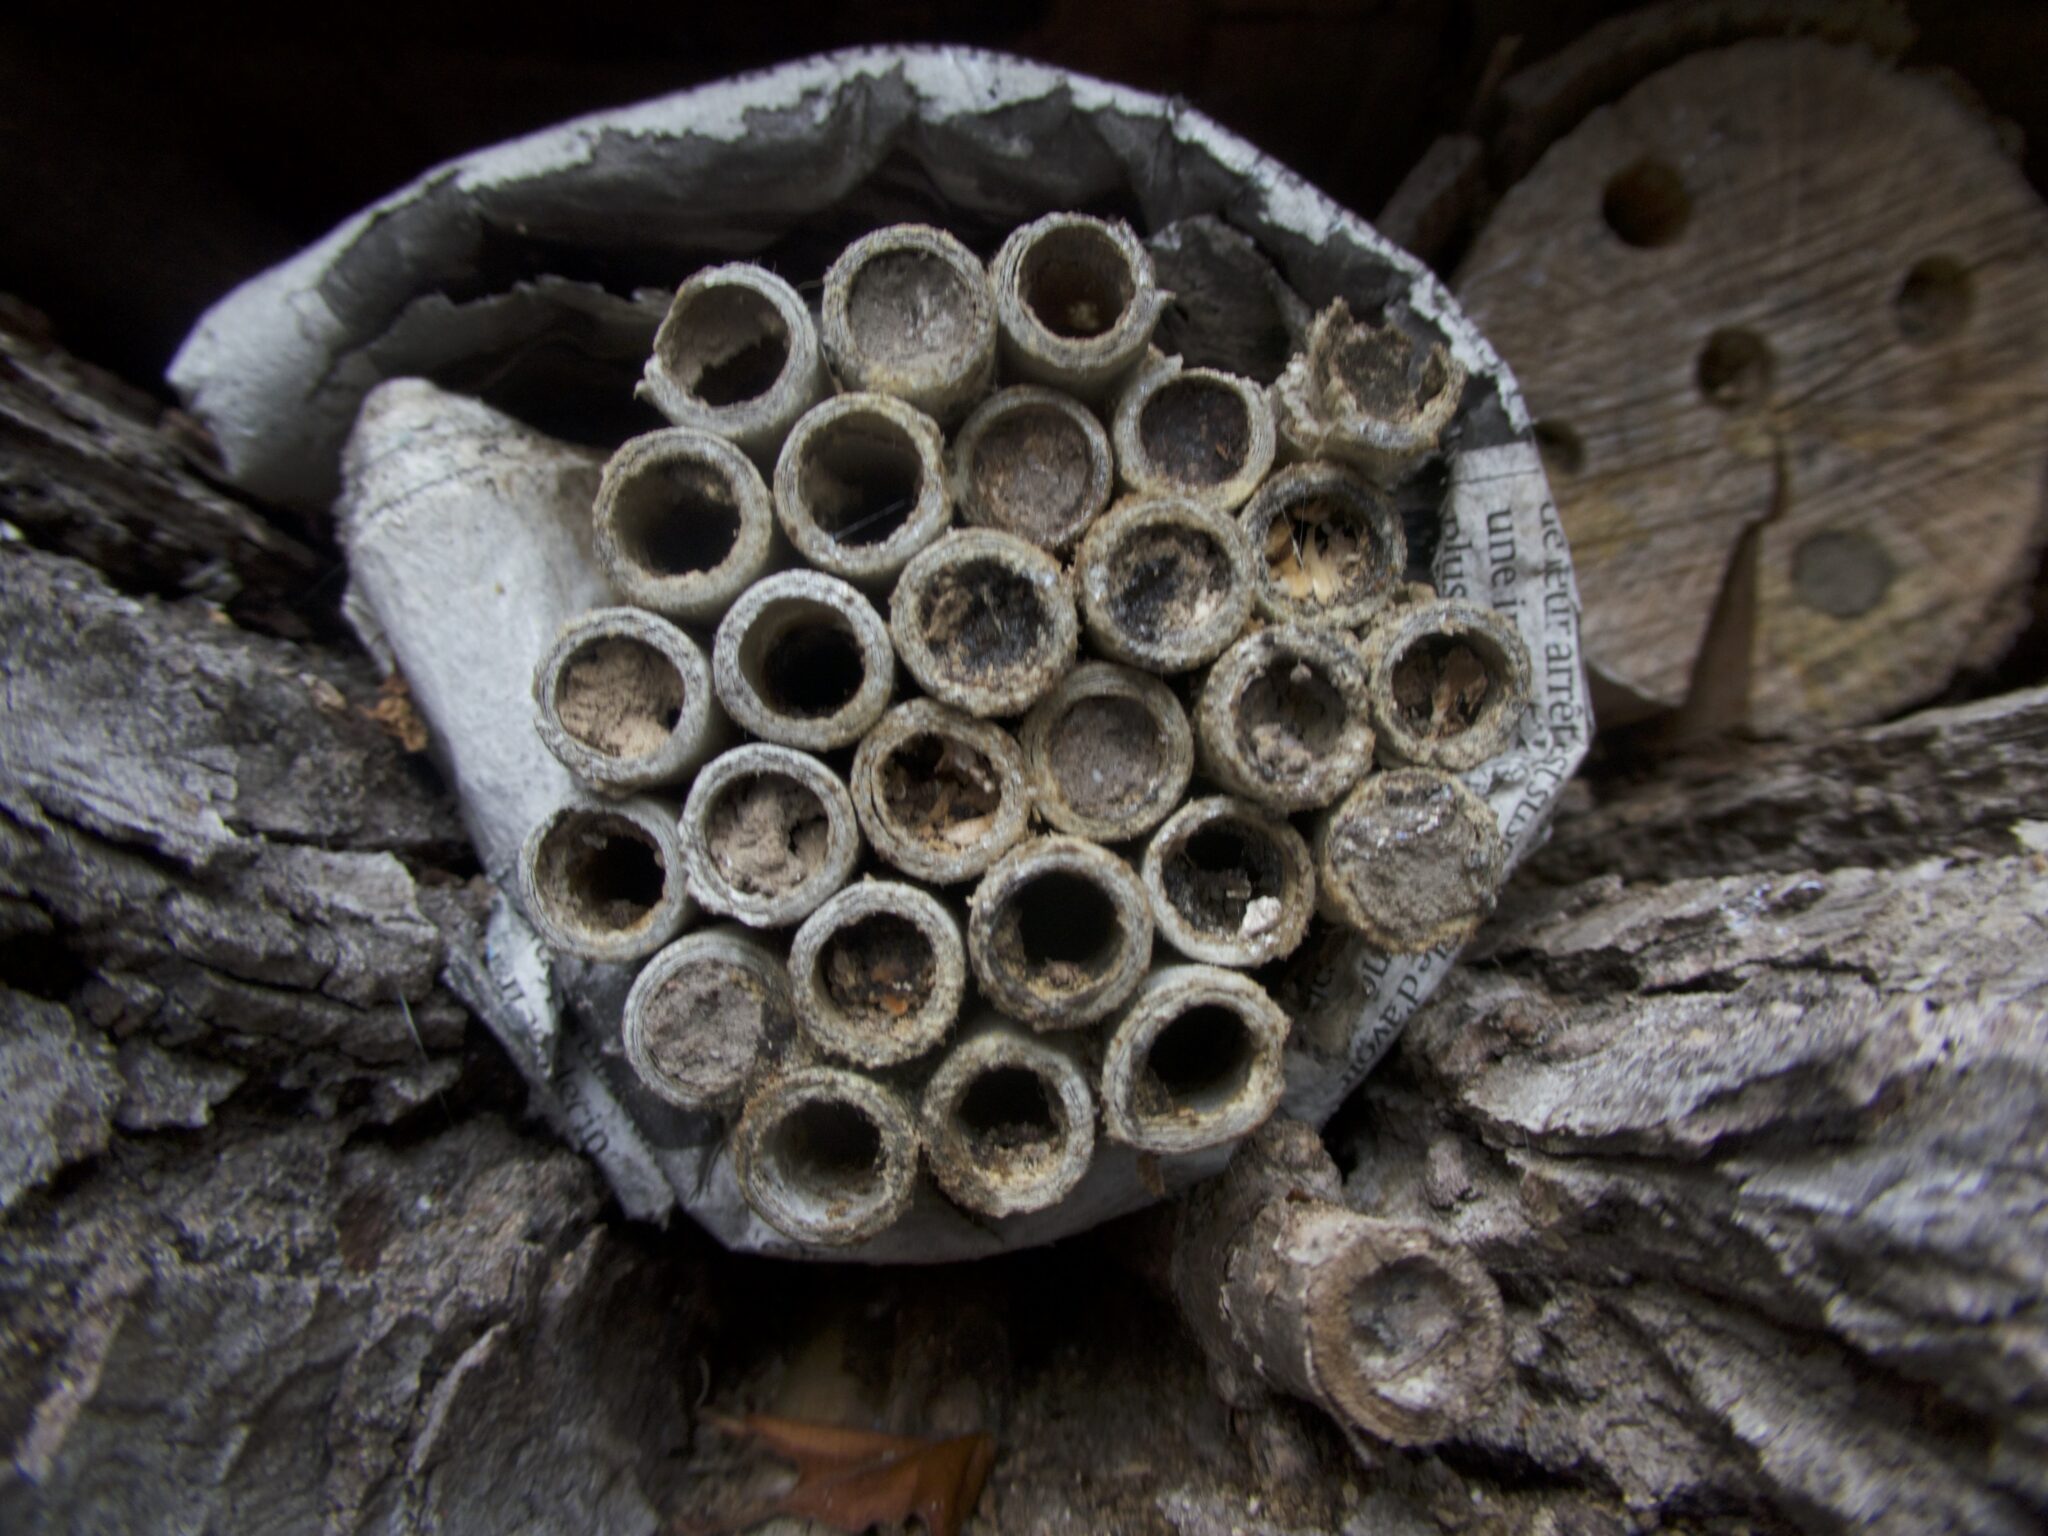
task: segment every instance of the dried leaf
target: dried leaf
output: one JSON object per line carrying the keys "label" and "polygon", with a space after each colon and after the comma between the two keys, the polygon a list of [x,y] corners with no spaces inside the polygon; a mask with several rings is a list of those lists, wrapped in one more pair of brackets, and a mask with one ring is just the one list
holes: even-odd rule
{"label": "dried leaf", "polygon": [[402,675],[394,672],[380,684],[378,702],[362,711],[366,716],[395,738],[407,753],[420,753],[428,748],[430,737],[426,724],[414,704],[408,684]]}
{"label": "dried leaf", "polygon": [[795,1485],[770,1504],[726,1523],[705,1526],[681,1520],[672,1528],[681,1536],[732,1536],[767,1519],[784,1517],[813,1520],[845,1532],[860,1533],[872,1526],[898,1527],[916,1517],[932,1536],[955,1536],[977,1501],[993,1463],[995,1448],[992,1438],[980,1434],[941,1439],[894,1436],[760,1415],[737,1418],[707,1413],[705,1420],[729,1435],[753,1442],[796,1469]]}

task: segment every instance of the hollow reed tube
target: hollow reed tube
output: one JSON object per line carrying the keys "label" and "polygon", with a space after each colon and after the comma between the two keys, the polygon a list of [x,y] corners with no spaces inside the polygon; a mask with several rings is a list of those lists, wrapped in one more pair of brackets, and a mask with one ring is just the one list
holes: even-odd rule
{"label": "hollow reed tube", "polygon": [[1527,649],[1511,620],[1497,610],[1462,601],[1437,599],[1387,612],[1368,634],[1363,646],[1372,716],[1382,755],[1387,761],[1464,772],[1504,751],[1513,741],[1530,698],[1531,664]]}
{"label": "hollow reed tube", "polygon": [[1284,1087],[1282,1059],[1289,1018],[1253,980],[1237,972],[1206,965],[1169,965],[1152,972],[1112,1028],[1102,1065],[1101,1092],[1105,1131],[1115,1140],[1142,1151],[1167,1154],[1192,1152],[1231,1142],[1252,1132],[1275,1111]]}
{"label": "hollow reed tube", "polygon": [[774,517],[768,489],[754,463],[734,445],[707,431],[674,427],[628,440],[607,461],[592,510],[596,554],[612,584],[626,601],[683,623],[714,623],[736,597],[767,570],[774,555]]}
{"label": "hollow reed tube", "polygon": [[998,1219],[1049,1208],[1065,1198],[1088,1170],[1095,1144],[1095,1106],[1087,1075],[1071,1048],[1029,1033],[993,1015],[970,1027],[947,1053],[926,1086],[919,1108],[919,1129],[933,1176],[953,1203],[979,1215]]}
{"label": "hollow reed tube", "polygon": [[1316,884],[1313,859],[1307,842],[1287,821],[1248,802],[1223,795],[1193,800],[1171,815],[1149,842],[1140,868],[1160,938],[1191,960],[1231,967],[1256,967],[1288,955],[1302,942],[1315,909]]}
{"label": "hollow reed tube", "polygon": [[730,608],[716,630],[711,671],[720,700],[736,722],[762,740],[818,753],[852,744],[869,730],[888,705],[895,682],[895,656],[886,627],[871,603],[849,584],[814,571],[792,569],[754,583]]}
{"label": "hollow reed tube", "polygon": [[936,1047],[953,1027],[965,993],[967,968],[961,919],[943,902],[916,887],[893,881],[863,880],[834,894],[798,928],[789,956],[788,974],[795,1013],[803,1032],[820,1051],[861,1068],[883,1068],[913,1059]]}
{"label": "hollow reed tube", "polygon": [[1357,643],[1342,631],[1283,624],[1248,634],[1219,658],[1204,681],[1194,714],[1198,754],[1208,774],[1229,791],[1275,811],[1291,812],[1327,806],[1345,793],[1371,766],[1374,745],[1365,665]]}
{"label": "hollow reed tube", "polygon": [[1076,555],[1075,574],[1082,619],[1091,641],[1103,655],[1145,671],[1171,674],[1202,666],[1223,651],[1243,630],[1251,605],[1252,561],[1236,522],[1224,512],[1175,497],[1145,497],[1122,501],[1091,526]]}
{"label": "hollow reed tube", "polygon": [[791,431],[776,462],[772,485],[777,520],[788,540],[809,565],[873,592],[888,587],[914,555],[942,534],[951,517],[951,497],[944,466],[941,430],[935,421],[906,402],[885,394],[862,392],[829,398],[804,415]]}
{"label": "hollow reed tube", "polygon": [[913,1195],[919,1150],[912,1107],[896,1090],[850,1070],[807,1066],[771,1080],[749,1099],[731,1137],[735,1173],[747,1204],[774,1228],[797,1241],[822,1246],[848,1246],[880,1234],[902,1215]]}
{"label": "hollow reed tube", "polygon": [[669,813],[656,803],[636,799],[608,802],[582,801],[561,805],[530,831],[517,866],[522,904],[537,930],[553,947],[595,962],[624,962],[645,958],[673,938],[696,915],[685,877],[685,859]]}
{"label": "hollow reed tube", "polygon": [[1004,368],[1015,379],[1063,389],[1092,404],[1106,398],[1144,355],[1168,297],[1158,288],[1151,258],[1128,225],[1072,213],[1054,213],[1019,228],[1006,239],[991,266]]}
{"label": "hollow reed tube", "polygon": [[1361,933],[1374,945],[1391,953],[1413,953],[1466,941],[1493,907],[1503,875],[1507,851],[1490,806],[1462,782],[1439,769],[1406,768],[1373,775],[1321,820],[1315,839],[1319,902],[1326,914]]}
{"label": "hollow reed tube", "polygon": [[794,1017],[782,957],[739,926],[723,925],[690,933],[661,949],[642,969],[627,996],[622,1016],[622,1041],[628,1062],[639,1080],[664,1100],[690,1110],[721,1111],[736,1108],[750,1088],[786,1054],[794,1034]]}
{"label": "hollow reed tube", "polygon": [[984,528],[950,532],[915,557],[905,569],[890,602],[890,632],[905,667],[928,694],[980,718],[1019,715],[1057,683],[1073,664],[1079,631],[1070,584],[1054,558],[1021,539]]}
{"label": "hollow reed tube", "polygon": [[713,696],[711,670],[696,642],[671,623],[638,608],[607,608],[588,613],[567,624],[535,673],[536,728],[551,752],[586,784],[611,795],[675,783],[688,775],[722,744],[728,725]]}
{"label": "hollow reed tube", "polygon": [[862,741],[854,756],[850,786],[860,826],[881,859],[916,879],[943,885],[976,878],[1023,836],[1032,802],[1026,760],[1016,741],[1000,727],[931,700],[916,699],[890,709]]}
{"label": "hollow reed tube", "polygon": [[1253,494],[1272,467],[1276,446],[1273,418],[1264,390],[1253,381],[1212,368],[1186,368],[1176,357],[1139,369],[1118,397],[1111,428],[1120,483],[1133,495],[1174,497],[1223,512],[1233,512]]}
{"label": "hollow reed tube", "polygon": [[1156,677],[1108,662],[1084,662],[1069,673],[1025,718],[1020,734],[1038,813],[1059,831],[1105,843],[1141,837],[1167,816],[1186,792],[1193,771],[1193,736],[1183,708],[1170,689]]}
{"label": "hollow reed tube", "polygon": [[1052,389],[1022,384],[998,391],[975,409],[957,433],[948,459],[955,504],[964,523],[1016,535],[1054,554],[1066,554],[1109,502],[1116,481],[1110,437],[1093,413],[1073,398]]}
{"label": "hollow reed tube", "polygon": [[956,421],[988,388],[994,374],[997,332],[993,294],[984,265],[954,236],[925,224],[901,224],[878,229],[850,244],[826,272],[819,328],[827,362],[848,390],[885,393],[904,400],[941,422]]}
{"label": "hollow reed tube", "polygon": [[993,865],[969,898],[968,957],[984,998],[1003,1013],[1041,1031],[1081,1027],[1111,1013],[1139,985],[1150,959],[1154,927],[1143,887],[1129,865],[1108,850],[1074,837],[1050,836],[1021,843]]}
{"label": "hollow reed tube", "polygon": [[659,329],[637,393],[676,425],[725,437],[757,463],[771,463],[795,422],[831,388],[813,321],[800,296],[787,282],[757,265],[738,263],[702,269],[681,285]]}
{"label": "hollow reed tube", "polygon": [[790,926],[810,914],[851,877],[861,843],[848,790],[824,763],[799,751],[766,743],[749,743],[719,756],[698,773],[683,808],[680,831],[692,892],[703,907],[759,929]]}

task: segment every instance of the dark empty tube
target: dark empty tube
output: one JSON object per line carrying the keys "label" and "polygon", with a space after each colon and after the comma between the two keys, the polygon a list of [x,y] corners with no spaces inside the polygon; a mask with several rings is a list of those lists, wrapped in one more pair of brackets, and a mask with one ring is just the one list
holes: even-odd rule
{"label": "dark empty tube", "polygon": [[904,665],[928,694],[981,718],[1017,715],[1049,691],[1072,664],[1079,640],[1072,590],[1056,559],[1017,537],[981,528],[950,532],[913,559],[904,571],[890,602],[890,632]]}
{"label": "dark empty tube", "polygon": [[950,1200],[968,1210],[994,1219],[1046,1209],[1065,1199],[1086,1172],[1094,1152],[1095,1101],[1086,1074],[1072,1050],[1034,1036],[997,1017],[980,1021],[950,1050],[927,1084],[919,1109],[919,1128],[932,1174]]}
{"label": "dark empty tube", "polygon": [[698,644],[673,624],[636,608],[600,609],[569,622],[538,668],[534,681],[538,733],[555,756],[585,783],[609,794],[673,783],[690,773],[718,747],[726,724],[712,697],[711,671]]}
{"label": "dark empty tube", "polygon": [[917,887],[890,881],[864,880],[838,892],[807,919],[795,936],[787,966],[799,1026],[820,1051],[860,1067],[880,1068],[911,1060],[938,1045],[956,1021],[966,988],[966,963],[961,922],[945,904]]}
{"label": "dark empty tube", "polygon": [[755,465],[734,445],[705,431],[674,428],[629,439],[607,462],[593,509],[596,554],[612,584],[627,601],[685,623],[707,624],[716,620],[738,594],[766,570],[772,558],[774,517],[767,487]]}
{"label": "dark empty tube", "polygon": [[1257,967],[1291,953],[1304,938],[1315,907],[1315,876],[1310,848],[1287,821],[1244,801],[1218,795],[1190,802],[1168,819],[1148,845],[1141,869],[1160,937],[1185,956],[1211,965]]}
{"label": "dark empty tube", "polygon": [[1151,974],[1111,1031],[1102,1071],[1102,1100],[1105,1130],[1113,1139],[1138,1150],[1162,1154],[1185,1153],[1228,1143],[1252,1132],[1274,1113],[1284,1088],[1282,1057],[1289,1026],[1287,1016],[1255,982],[1234,971],[1200,965],[1165,966]]}
{"label": "dark empty tube", "polygon": [[1341,298],[1314,317],[1305,349],[1293,358],[1270,392],[1280,437],[1297,457],[1335,459],[1354,465],[1380,485],[1394,484],[1437,448],[1461,401],[1466,372],[1438,340],[1419,344],[1392,321],[1381,324],[1357,321]]}
{"label": "dark empty tube", "polygon": [[968,948],[970,963],[984,998],[1001,1012],[1040,1031],[1080,1027],[1109,1014],[1135,989],[1149,964],[1154,927],[1143,887],[1130,867],[1108,850],[1073,837],[1051,836],[1025,842],[994,863],[969,901]]}
{"label": "dark empty tube", "polygon": [[522,902],[537,931],[555,948],[592,961],[619,962],[643,959],[673,938],[696,915],[684,876],[685,860],[669,815],[651,802],[623,801],[611,803],[576,803],[560,807],[529,833],[518,866]]}
{"label": "dark empty tube", "polygon": [[770,464],[796,420],[830,389],[815,326],[801,298],[788,283],[757,265],[733,264],[701,270],[681,285],[657,333],[638,393],[675,424],[725,437],[757,462]]}
{"label": "dark empty tube", "polygon": [[1530,661],[1527,649],[1512,621],[1498,611],[1465,602],[1439,599],[1388,612],[1367,636],[1364,649],[1373,719],[1386,760],[1463,772],[1496,756],[1513,742],[1530,695]]}
{"label": "dark empty tube", "polygon": [[1150,256],[1127,225],[1076,214],[1058,212],[1015,230],[1005,241],[991,266],[1003,365],[1018,380],[1058,387],[1092,402],[1105,398],[1144,355],[1168,297],[1159,290]]}
{"label": "dark empty tube", "polygon": [[821,1246],[845,1246],[873,1237],[891,1226],[909,1205],[917,1178],[918,1146],[912,1109],[895,1090],[848,1070],[810,1066],[772,1080],[750,1098],[732,1135],[731,1149],[736,1176],[747,1204],[773,1227],[795,1240]]}
{"label": "dark empty tube", "polygon": [[952,514],[939,426],[929,417],[904,401],[880,393],[855,393],[828,399],[804,416],[792,430],[777,461],[772,484],[776,514],[785,536],[810,565],[869,590],[885,589],[915,554],[942,534]]}
{"label": "dark empty tube", "polygon": [[1116,479],[1109,435],[1091,411],[1067,395],[1043,387],[1023,385],[1000,390],[975,409],[957,433],[950,456],[954,500],[965,523],[1014,534],[1057,555],[1067,552],[1108,504]]}
{"label": "dark empty tube", "polygon": [[1165,818],[1185,794],[1193,769],[1193,737],[1184,710],[1170,689],[1155,677],[1107,662],[1086,662],[1074,669],[1026,717],[1020,733],[1038,813],[1058,830],[1097,841],[1116,842],[1143,836]]}
{"label": "dark empty tube", "polygon": [[1240,526],[1253,559],[1255,604],[1271,620],[1357,629],[1397,600],[1408,553],[1401,518],[1391,501],[1360,474],[1332,462],[1293,465],[1267,481],[1240,514]]}
{"label": "dark empty tube", "polygon": [[1195,712],[1197,747],[1207,773],[1226,789],[1267,808],[1288,812],[1324,807],[1342,796],[1370,767],[1375,740],[1370,725],[1366,669],[1357,642],[1341,631],[1281,625],[1247,635],[1217,661],[1204,683]]}
{"label": "dark empty tube", "polygon": [[1333,918],[1360,932],[1374,946],[1391,953],[1414,953],[1466,941],[1493,906],[1503,876],[1506,852],[1493,812],[1484,800],[1451,775],[1435,769],[1411,768],[1377,774],[1365,781],[1321,822],[1315,841],[1320,906]]}
{"label": "dark empty tube", "polygon": [[851,771],[851,792],[860,824],[878,856],[904,873],[934,884],[950,884],[977,877],[1023,836],[1031,803],[1025,759],[1017,743],[998,726],[922,698],[888,711],[858,746]]}
{"label": "dark empty tube", "polygon": [[692,892],[702,906],[757,928],[783,927],[801,921],[850,879],[861,843],[847,788],[817,759],[789,748],[752,742],[714,759],[696,777],[682,812],[681,837]]}
{"label": "dark empty tube", "polygon": [[795,1030],[785,967],[780,956],[740,927],[723,926],[688,934],[658,952],[641,971],[630,990],[623,1011],[622,1040],[628,1062],[642,1083],[666,1101],[691,1110],[720,1111],[736,1108],[753,1084],[787,1052]]}
{"label": "dark empty tube", "polygon": [[1115,409],[1112,432],[1120,482],[1138,496],[1172,496],[1226,512],[1235,511],[1254,493],[1271,468],[1277,447],[1271,412],[1264,390],[1251,380],[1209,368],[1184,368],[1176,358],[1140,370],[1124,388]]}
{"label": "dark empty tube", "polygon": [[1089,529],[1075,560],[1081,615],[1090,639],[1105,656],[1149,672],[1176,673],[1202,665],[1222,652],[1243,629],[1251,608],[1252,563],[1237,524],[1226,513],[1177,498],[1138,498],[1119,503]]}
{"label": "dark empty tube", "polygon": [[849,584],[815,571],[782,571],[755,584],[734,603],[717,628],[711,671],[720,700],[734,720],[754,735],[770,742],[816,752],[846,746],[860,738],[882,714],[894,690],[895,657],[886,627],[871,603]]}
{"label": "dark empty tube", "polygon": [[820,325],[827,361],[845,388],[896,395],[940,421],[954,421],[989,388],[994,373],[996,346],[995,306],[986,271],[979,260],[953,235],[923,224],[901,224],[880,229],[850,244],[825,275]]}

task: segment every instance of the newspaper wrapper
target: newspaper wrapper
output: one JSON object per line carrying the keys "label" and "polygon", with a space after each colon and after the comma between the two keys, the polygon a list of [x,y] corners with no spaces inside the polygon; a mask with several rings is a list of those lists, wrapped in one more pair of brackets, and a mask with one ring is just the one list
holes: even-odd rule
{"label": "newspaper wrapper", "polygon": [[[343,449],[365,398],[380,380],[417,374],[486,399],[559,436],[604,445],[646,425],[626,403],[668,290],[703,263],[763,259],[797,278],[820,273],[846,241],[880,224],[911,219],[947,227],[984,252],[1017,224],[1061,208],[1123,216],[1143,232],[1208,215],[1247,237],[1310,308],[1336,299],[1440,334],[1471,380],[1447,444],[1441,527],[1420,548],[1438,590],[1510,613],[1535,662],[1534,697],[1512,748],[1464,778],[1492,804],[1516,860],[1536,842],[1589,737],[1570,559],[1514,380],[1431,273],[1285,168],[1180,103],[1012,58],[946,47],[832,54],[576,121],[446,164],[350,220],[293,260],[252,280],[204,317],[173,363],[171,380],[220,444],[231,476],[251,492],[305,509],[329,506],[340,488]],[[507,893],[501,855],[548,802],[575,792],[532,732],[531,668],[561,622],[604,599],[586,545],[508,477],[471,456],[466,472],[358,493],[348,513],[354,615],[374,651],[401,664],[422,704],[489,871]],[[502,897],[479,952],[454,954],[448,976],[534,1081],[536,1104],[605,1170],[629,1213],[655,1219],[681,1207],[734,1249],[822,1257],[767,1227],[742,1201],[717,1122],[664,1105],[633,1082],[618,1044],[618,1017],[632,971],[553,959]],[[1451,951],[1392,957],[1331,931],[1309,939],[1273,988],[1294,1019],[1283,1112],[1319,1123],[1358,1085],[1456,958]],[[1219,1168],[1230,1149],[1154,1160],[1105,1144],[1082,1184],[1055,1209],[998,1222],[970,1220],[927,1187],[901,1221],[875,1240],[828,1256],[884,1262],[960,1259],[1045,1242],[1138,1207]],[[488,578],[471,568],[472,548],[433,543],[433,508],[493,547]],[[517,619],[485,631],[474,607],[502,590],[523,602]],[[474,785],[486,762],[495,778],[488,803]]]}

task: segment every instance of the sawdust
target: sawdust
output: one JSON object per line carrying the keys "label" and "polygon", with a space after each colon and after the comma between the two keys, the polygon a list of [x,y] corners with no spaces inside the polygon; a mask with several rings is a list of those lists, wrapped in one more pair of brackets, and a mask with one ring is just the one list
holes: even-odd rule
{"label": "sawdust", "polygon": [[1469,730],[1482,714],[1492,689],[1492,676],[1480,655],[1465,642],[1447,636],[1429,635],[1408,646],[1395,666],[1391,682],[1402,726],[1416,739],[1443,740]]}
{"label": "sawdust", "polygon": [[628,636],[608,636],[579,649],[565,664],[555,693],[556,714],[564,730],[584,745],[613,758],[633,758],[651,753],[664,746],[680,717],[684,692],[682,679],[674,665],[655,648]]}
{"label": "sawdust", "polygon": [[974,847],[993,831],[1001,804],[1001,782],[990,759],[963,741],[928,734],[910,737],[886,757],[879,775],[882,805],[891,823],[906,837],[949,852]]}
{"label": "sawdust", "polygon": [[734,889],[751,896],[778,896],[797,889],[823,865],[829,841],[829,824],[825,807],[806,785],[779,774],[759,774],[734,781],[725,788],[705,820],[704,845],[724,878]]}

